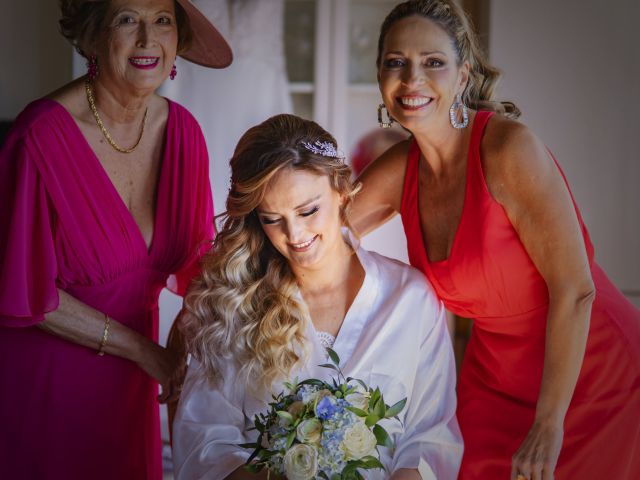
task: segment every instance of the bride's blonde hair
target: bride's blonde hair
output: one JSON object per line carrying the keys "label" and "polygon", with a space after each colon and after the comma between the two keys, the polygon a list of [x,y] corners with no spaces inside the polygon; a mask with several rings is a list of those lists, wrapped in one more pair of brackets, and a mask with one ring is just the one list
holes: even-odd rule
{"label": "bride's blonde hair", "polygon": [[273,117],[250,129],[241,137],[230,163],[232,172],[230,189],[225,212],[220,216],[222,227],[204,260],[201,276],[194,281],[185,298],[185,311],[180,328],[185,335],[190,353],[198,360],[210,382],[215,385],[221,378],[224,363],[231,361],[237,365],[244,380],[255,386],[268,389],[275,380],[286,378],[297,363],[304,359],[307,349],[304,335],[307,319],[307,310],[297,299],[297,284],[286,260],[272,245],[264,233],[256,212],[273,178],[283,170],[306,171],[329,178],[331,187],[345,199],[341,213],[343,223],[348,226],[346,213],[357,190],[350,180],[351,170],[341,159],[312,152],[302,143],[329,142],[336,147],[336,140],[317,124],[292,115],[282,114]]}

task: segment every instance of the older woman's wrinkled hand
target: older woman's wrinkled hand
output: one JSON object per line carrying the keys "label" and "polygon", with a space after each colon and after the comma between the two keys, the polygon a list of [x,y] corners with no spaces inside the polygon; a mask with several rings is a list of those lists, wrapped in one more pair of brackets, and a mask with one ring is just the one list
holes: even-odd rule
{"label": "older woman's wrinkled hand", "polygon": [[158,399],[159,403],[170,403],[178,400],[182,387],[186,373],[187,368],[186,353],[165,348],[166,353],[167,371],[166,381],[159,381],[162,389]]}
{"label": "older woman's wrinkled hand", "polygon": [[149,342],[144,350],[138,363],[141,368],[161,385],[161,393],[158,397],[158,401],[164,403],[173,401],[178,398],[187,367],[185,351],[176,349],[169,347],[165,348],[158,344],[153,342]]}

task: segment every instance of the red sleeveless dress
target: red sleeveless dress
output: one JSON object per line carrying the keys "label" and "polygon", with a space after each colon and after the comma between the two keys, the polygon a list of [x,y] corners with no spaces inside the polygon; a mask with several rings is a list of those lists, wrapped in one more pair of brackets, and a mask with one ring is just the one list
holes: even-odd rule
{"label": "red sleeveless dress", "polygon": [[[480,157],[480,142],[491,112],[478,112],[474,121],[468,159],[464,207],[449,259],[431,263],[427,256],[418,213],[418,170],[420,150],[414,141],[409,153],[401,209],[401,214],[407,240],[410,263],[426,275],[449,310],[461,316],[474,319],[474,328],[464,357],[458,391],[458,418],[466,446],[459,479],[468,480],[509,480],[511,459],[532,425],[542,374],[548,299],[546,284],[532,262],[501,205],[492,198],[485,183]],[[597,292],[593,306],[586,352],[576,389],[566,417],[564,441],[555,476],[556,480],[640,479],[640,312],[620,293],[593,259],[593,247],[577,208]]]}

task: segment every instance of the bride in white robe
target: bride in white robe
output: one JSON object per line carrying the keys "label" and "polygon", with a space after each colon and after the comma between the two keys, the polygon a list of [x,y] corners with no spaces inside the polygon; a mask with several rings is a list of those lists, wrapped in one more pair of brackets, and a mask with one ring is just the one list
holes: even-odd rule
{"label": "bride in white robe", "polygon": [[[319,138],[310,124],[326,135],[316,124],[283,114],[256,127],[246,143],[241,142],[232,161],[233,179],[243,175],[235,171],[241,167],[251,170],[244,178],[256,179],[255,163],[261,163],[249,144],[260,134],[282,144],[289,141],[276,172],[271,177],[254,210],[268,242],[284,257],[297,283],[293,297],[301,305],[300,332],[307,355],[290,370],[290,378],[329,378],[333,372],[317,365],[327,362],[326,346],[330,345],[339,354],[344,375],[361,379],[371,387],[379,387],[389,405],[407,397],[407,405],[400,415],[400,421],[389,419],[380,422],[397,444],[392,456],[387,448],[380,448],[381,460],[387,469],[360,471],[365,479],[392,479],[455,480],[462,455],[462,441],[455,415],[455,365],[442,304],[423,275],[408,265],[362,249],[343,227],[344,211],[353,192],[339,192],[329,182],[330,175],[319,175],[317,165],[310,169],[307,163],[339,165],[348,178],[348,169],[338,157],[311,153],[291,131],[307,128],[311,145]],[[252,431],[254,414],[265,411],[272,394],[284,390],[281,377],[270,383],[270,391],[257,389],[240,371],[244,363],[232,349],[221,353],[219,344],[216,356],[216,382],[212,383],[210,366],[203,366],[207,350],[197,349],[189,368],[173,428],[174,469],[177,479],[263,478],[242,470],[250,452],[237,444],[255,441],[257,432]],[[197,313],[206,302],[195,305],[195,293],[186,299],[187,310]],[[194,324],[201,328],[215,324],[215,320],[202,318]],[[243,153],[247,153],[254,165],[242,164]],[[193,325],[185,330],[193,337],[197,333]],[[232,181],[232,191],[246,191]],[[214,255],[225,255],[214,248]],[[226,261],[217,257],[218,266]],[[265,164],[265,171],[274,166]],[[225,329],[219,325],[217,334]],[[290,154],[292,146],[298,151]]]}

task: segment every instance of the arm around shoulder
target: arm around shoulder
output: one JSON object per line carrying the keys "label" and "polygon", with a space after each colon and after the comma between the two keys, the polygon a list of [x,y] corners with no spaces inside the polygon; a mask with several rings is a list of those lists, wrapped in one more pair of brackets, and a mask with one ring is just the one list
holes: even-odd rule
{"label": "arm around shoulder", "polygon": [[362,189],[356,196],[349,217],[352,226],[358,235],[364,235],[375,229],[390,219],[400,211],[407,157],[411,140],[406,140],[393,146],[366,168],[357,180],[362,185]]}

